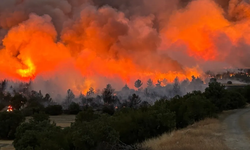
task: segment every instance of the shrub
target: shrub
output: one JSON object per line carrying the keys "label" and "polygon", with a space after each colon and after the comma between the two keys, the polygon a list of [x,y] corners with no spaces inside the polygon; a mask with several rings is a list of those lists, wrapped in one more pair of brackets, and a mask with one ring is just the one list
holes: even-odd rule
{"label": "shrub", "polygon": [[224,99],[227,99],[224,101],[226,101],[224,105],[226,106],[224,107],[226,110],[233,109],[241,108],[245,106],[246,104],[246,100],[240,93],[233,91],[227,91],[227,93]]}
{"label": "shrub", "polygon": [[141,108],[137,110],[131,109],[126,109],[116,113],[112,116],[110,121],[112,126],[115,130],[119,132],[120,137],[121,141],[122,141],[127,144],[135,144],[135,143],[144,141],[145,139],[160,135],[160,134],[173,130],[175,127],[175,117],[174,113],[171,112],[163,107],[157,108],[159,107],[151,107],[151,108],[144,109],[146,108]]}
{"label": "shrub", "polygon": [[204,93],[207,99],[209,99],[217,108],[217,112],[220,112],[226,109],[226,105],[225,105],[227,102],[226,98],[225,100],[226,93],[227,95],[225,87],[220,83],[216,82],[211,82],[210,84],[209,82],[209,87],[205,89],[205,92]]}
{"label": "shrub", "polygon": [[112,115],[115,113],[115,109],[113,105],[107,105],[107,104],[103,106],[102,111],[102,112],[107,114]]}
{"label": "shrub", "polygon": [[0,115],[0,138],[3,139],[14,139],[15,135],[16,129],[25,119],[23,115],[19,111],[15,111],[13,112],[1,112]]}
{"label": "shrub", "polygon": [[28,122],[24,123],[17,128],[16,137],[13,143],[14,147],[19,150],[26,149],[36,149],[40,150],[49,149],[62,149],[66,150],[69,149],[68,143],[61,129],[54,124],[55,123],[52,124],[47,120],[36,122],[38,121],[30,120],[30,122]]}
{"label": "shrub", "polygon": [[34,115],[33,113],[32,119],[36,122],[49,121],[49,115],[44,113],[35,113]]}
{"label": "shrub", "polygon": [[77,114],[76,117],[75,122],[78,123],[85,122],[89,122],[94,120],[100,117],[100,115],[95,113],[93,109],[91,108],[87,108]]}
{"label": "shrub", "polygon": [[62,113],[62,106],[60,105],[49,105],[49,106],[45,108],[45,113],[49,114],[50,115],[61,115]]}
{"label": "shrub", "polygon": [[68,112],[69,110],[69,114],[78,114],[80,112],[80,108],[79,104],[78,104],[74,102],[73,102],[69,105]]}
{"label": "shrub", "polygon": [[119,139],[119,134],[110,126],[108,121],[105,119],[108,119],[104,117],[92,121],[90,122],[83,122],[79,123],[79,122],[72,125],[68,132],[69,134],[69,140],[74,149],[89,150],[96,150],[98,146],[99,147],[101,146],[103,150],[107,150],[112,149],[112,148],[114,144],[115,146]]}

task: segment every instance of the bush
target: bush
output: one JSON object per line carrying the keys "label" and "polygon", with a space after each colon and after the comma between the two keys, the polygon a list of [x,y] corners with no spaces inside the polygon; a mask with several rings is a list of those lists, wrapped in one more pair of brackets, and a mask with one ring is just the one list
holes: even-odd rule
{"label": "bush", "polygon": [[104,117],[92,121],[90,122],[83,122],[79,123],[79,122],[72,125],[68,132],[69,136],[69,140],[73,148],[71,149],[91,150],[95,150],[99,147],[103,147],[100,149],[105,150],[109,150],[113,148],[113,145],[116,145],[119,140],[119,134],[110,126],[108,121],[105,119],[108,119]]}
{"label": "bush", "polygon": [[78,104],[74,102],[72,102],[69,106],[68,110],[69,108],[68,112],[69,110],[69,114],[78,114],[80,112],[80,108],[79,104]]}
{"label": "bush", "polygon": [[49,105],[49,106],[45,108],[45,113],[51,115],[61,115],[62,113],[62,106],[60,105]]}
{"label": "bush", "polygon": [[34,113],[32,117],[33,121],[37,122],[48,121],[49,121],[49,115],[44,113],[35,113],[35,115]]}
{"label": "bush", "polygon": [[132,109],[126,109],[116,113],[112,116],[110,121],[112,126],[115,130],[119,132],[120,137],[121,141],[122,141],[127,144],[133,144],[144,141],[148,138],[154,137],[166,132],[173,130],[175,127],[175,117],[174,113],[171,112],[163,107],[151,107],[151,108],[144,109],[146,108],[141,108],[136,110]]}
{"label": "bush", "polygon": [[16,128],[25,120],[24,116],[19,111],[16,111],[12,112],[1,112],[0,115],[0,139],[14,139],[15,137]]}
{"label": "bush", "polygon": [[52,125],[48,120],[47,120],[36,122],[38,121],[30,120],[31,121],[27,123],[24,123],[17,128],[16,137],[13,143],[14,147],[18,150],[27,149],[34,149],[41,150],[48,149],[46,150],[58,149],[62,149],[66,150],[69,149],[68,143],[64,135],[62,130],[53,123]]}
{"label": "bush", "polygon": [[176,127],[179,128],[183,128],[195,122],[206,118],[207,117],[216,117],[216,108],[201,92],[195,91],[193,93],[189,93],[187,94],[183,97],[176,97],[170,100],[169,107],[170,110],[176,113]]}
{"label": "bush", "polygon": [[102,112],[107,114],[112,115],[115,113],[115,109],[113,105],[109,105],[107,104],[103,106],[102,111]]}
{"label": "bush", "polygon": [[240,93],[233,91],[227,91],[227,93],[224,99],[226,100],[224,101],[226,101],[224,105],[225,105],[225,110],[234,109],[241,108],[245,106],[246,104],[246,100]]}
{"label": "bush", "polygon": [[245,98],[249,104],[250,102],[250,85],[247,86],[243,89],[243,93],[242,93]]}
{"label": "bush", "polygon": [[77,114],[76,117],[75,122],[78,123],[85,122],[89,122],[99,118],[101,116],[98,114],[96,114],[92,108],[87,108]]}
{"label": "bush", "polygon": [[225,97],[227,93],[225,88],[221,83],[215,82],[211,82],[210,84],[209,82],[209,87],[205,89],[205,92],[204,93],[207,99],[209,99],[217,108],[217,112],[220,112],[226,109],[226,105],[224,105],[228,102],[227,101],[225,98]]}

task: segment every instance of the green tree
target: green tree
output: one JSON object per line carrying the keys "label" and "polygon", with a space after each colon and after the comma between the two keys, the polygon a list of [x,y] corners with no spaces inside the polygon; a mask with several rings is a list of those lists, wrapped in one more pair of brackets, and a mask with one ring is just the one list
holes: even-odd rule
{"label": "green tree", "polygon": [[108,84],[106,88],[103,90],[102,95],[103,99],[105,103],[110,104],[114,102],[114,99],[113,94],[115,90],[114,90],[110,84]]}
{"label": "green tree", "polygon": [[73,102],[69,105],[69,109],[68,109],[70,114],[78,114],[80,112],[80,108],[79,104],[78,104],[74,102]]}
{"label": "green tree", "polygon": [[139,88],[143,85],[142,81],[138,79],[138,80],[135,81],[134,85],[139,91]]}
{"label": "green tree", "polygon": [[49,114],[50,115],[61,115],[62,113],[62,106],[60,105],[50,105],[45,108],[45,113]]}
{"label": "green tree", "polygon": [[15,135],[16,129],[25,119],[23,115],[19,111],[15,111],[13,112],[0,112],[0,139],[14,139]]}
{"label": "green tree", "polygon": [[12,98],[10,103],[14,109],[19,110],[23,105],[24,107],[24,105],[27,101],[27,99],[22,95],[18,93],[16,93],[13,98]]}
{"label": "green tree", "polygon": [[32,115],[32,120],[36,122],[49,121],[49,115],[44,113],[36,113]]}
{"label": "green tree", "polygon": [[100,115],[95,113],[94,110],[90,107],[88,108],[87,108],[77,114],[76,117],[75,122],[78,123],[85,122],[89,122],[96,119],[100,117]]}
{"label": "green tree", "polygon": [[41,121],[29,120],[31,121],[22,124],[17,128],[16,137],[13,143],[14,147],[18,150],[35,149],[39,150],[50,149],[60,149],[67,150],[69,149],[69,145],[67,140],[63,132],[60,127],[57,127],[55,123],[50,124],[50,121],[46,120]]}
{"label": "green tree", "polygon": [[224,87],[221,83],[215,82],[210,82],[208,88],[206,88],[204,93],[206,97],[207,98],[217,107],[217,111],[221,111],[225,109],[226,109],[226,105],[225,104],[227,103],[227,99],[225,99],[225,97],[227,93],[225,89],[225,85]]}

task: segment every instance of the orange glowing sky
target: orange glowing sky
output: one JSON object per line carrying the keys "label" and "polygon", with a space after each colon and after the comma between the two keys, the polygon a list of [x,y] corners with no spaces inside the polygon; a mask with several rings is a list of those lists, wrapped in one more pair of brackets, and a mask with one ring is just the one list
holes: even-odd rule
{"label": "orange glowing sky", "polygon": [[[161,0],[156,0],[152,7],[148,0],[144,0],[141,6],[136,6],[131,2],[131,6],[126,11],[111,7],[116,4],[109,4],[97,7],[98,0],[60,1],[56,0],[46,1],[39,0],[33,1],[1,0],[0,5],[0,38],[3,42],[0,46],[0,79],[21,80],[26,81],[30,79],[36,80],[38,76],[46,80],[53,79],[66,82],[65,89],[70,88],[77,92],[85,91],[91,87],[96,88],[102,88],[111,80],[120,87],[125,84],[133,86],[134,81],[139,78],[145,83],[150,77],[154,81],[166,79],[171,83],[177,75],[182,80],[196,76],[202,76],[204,70],[202,66],[212,62],[216,64],[211,68],[216,68],[222,64],[235,67],[249,67],[250,63],[246,56],[250,54],[248,45],[250,45],[250,6],[247,2],[239,0],[219,0],[225,2],[226,6],[220,5],[217,0],[199,0],[191,1],[185,6],[179,7],[181,0],[176,0],[171,3]],[[182,57],[175,55],[169,55],[182,53]]]}

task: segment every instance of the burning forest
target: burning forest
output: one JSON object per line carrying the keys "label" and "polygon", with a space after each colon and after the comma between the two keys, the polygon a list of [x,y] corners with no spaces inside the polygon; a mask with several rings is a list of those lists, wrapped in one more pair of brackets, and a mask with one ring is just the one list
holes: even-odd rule
{"label": "burning forest", "polygon": [[249,50],[250,42],[250,5],[248,0],[158,0],[154,1],[148,0],[122,0],[118,1],[104,0],[0,0],[0,79],[18,83],[23,82],[29,83],[30,89],[47,93],[54,97],[70,89],[75,93],[86,93],[91,87],[95,89],[103,89],[107,84],[111,84],[115,89],[122,89],[125,84],[133,88],[135,82],[138,78],[145,84],[150,78],[155,86],[160,81],[167,81],[173,85],[177,76],[180,81],[199,79],[205,79],[206,70],[217,71],[227,68],[250,68]]}

